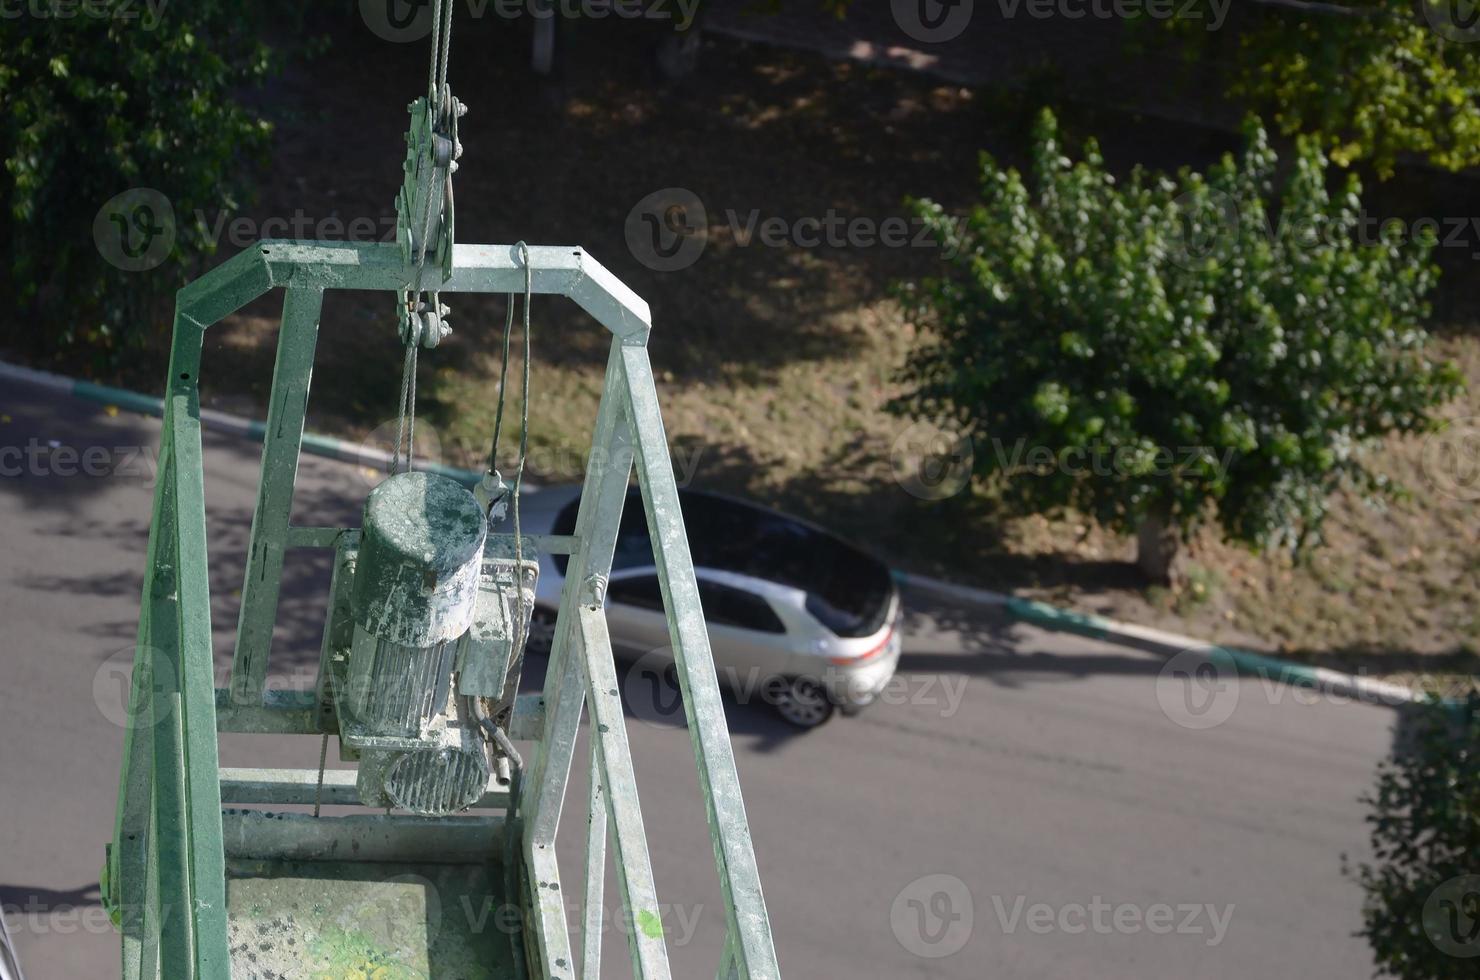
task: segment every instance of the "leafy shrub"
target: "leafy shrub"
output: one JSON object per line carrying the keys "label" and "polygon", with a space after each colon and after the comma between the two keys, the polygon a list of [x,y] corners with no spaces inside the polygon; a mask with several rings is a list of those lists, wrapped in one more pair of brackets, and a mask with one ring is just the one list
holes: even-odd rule
{"label": "leafy shrub", "polygon": [[1327,162],[1314,139],[1302,139],[1281,196],[1272,190],[1278,158],[1257,121],[1246,124],[1247,148],[1201,173],[1184,171],[1174,178],[1137,169],[1122,183],[1109,173],[1092,139],[1078,164],[1065,157],[1054,116],[1045,111],[1035,133],[1032,192],[1018,172],[982,157],[982,201],[960,221],[929,200],[912,203],[948,256],[941,276],[902,287],[904,302],[935,337],[912,353],[904,375],[913,387],[893,404],[894,410],[952,424],[974,436],[974,471],[1015,511],[1031,513],[1074,507],[1121,531],[1136,529],[1149,519],[1184,531],[1206,515],[1210,502],[1229,537],[1252,544],[1302,544],[1318,532],[1329,493],[1344,479],[1374,490],[1382,486],[1363,465],[1361,447],[1388,433],[1421,431],[1430,425],[1428,411],[1458,392],[1458,369],[1429,359],[1421,322],[1436,271],[1427,260],[1433,241],[1400,240],[1394,229],[1367,229],[1360,220],[1360,185],[1353,175],[1333,194],[1326,187]]}
{"label": "leafy shrub", "polygon": [[[62,4],[42,1],[0,21],[0,197],[9,216],[8,232],[0,243],[0,282],[20,313],[13,323],[13,342],[39,352],[85,349],[100,369],[161,326],[157,301],[178,286],[188,271],[184,261],[214,250],[206,229],[183,219],[201,209],[233,209],[244,190],[245,165],[260,157],[269,137],[269,125],[232,98],[240,87],[262,81],[274,63],[269,51],[256,37],[260,24],[289,5],[276,3],[242,5],[216,0],[161,5],[107,0]],[[116,219],[136,223],[146,236],[174,234],[163,260],[147,271],[127,271],[108,261],[93,232],[101,208],[116,195],[137,187],[160,191],[174,215],[153,208]]]}
{"label": "leafy shrub", "polygon": [[1439,707],[1429,707],[1415,719],[1410,737],[1380,769],[1375,794],[1367,798],[1374,862],[1346,869],[1360,884],[1366,895],[1361,934],[1369,940],[1382,972],[1406,980],[1444,980],[1475,975],[1476,953],[1480,951],[1480,715],[1471,707],[1467,721],[1458,725]]}
{"label": "leafy shrub", "polygon": [[[1233,13],[1239,32],[1229,93],[1256,110],[1268,113],[1282,132],[1319,134],[1331,158],[1342,166],[1364,158],[1386,177],[1403,154],[1413,154],[1445,169],[1460,170],[1480,164],[1480,47],[1480,22],[1474,22],[1470,5],[1452,0],[1340,0],[1326,4],[1250,5]],[[1214,0],[1199,0],[1202,16],[1167,19],[1193,57],[1208,55],[1207,44],[1218,44],[1222,38],[1205,30]]]}

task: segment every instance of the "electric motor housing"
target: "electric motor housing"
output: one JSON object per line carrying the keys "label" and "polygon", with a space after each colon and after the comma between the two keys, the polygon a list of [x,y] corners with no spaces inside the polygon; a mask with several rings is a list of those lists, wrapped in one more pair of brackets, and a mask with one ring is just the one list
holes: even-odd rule
{"label": "electric motor housing", "polygon": [[391,475],[371,492],[365,506],[351,605],[355,628],[349,667],[348,704],[357,722],[370,734],[418,738],[446,705],[458,640],[472,624],[475,615],[482,555],[487,529],[485,516],[470,492],[451,479],[422,471]]}
{"label": "electric motor housing", "polygon": [[453,813],[470,805],[484,793],[491,775],[486,747],[474,719],[464,717],[453,681],[459,642],[475,619],[487,522],[482,509],[469,491],[451,479],[422,471],[390,476],[371,492],[366,502],[351,594],[353,633],[342,703],[353,741],[364,745],[357,784],[362,802],[430,814]]}

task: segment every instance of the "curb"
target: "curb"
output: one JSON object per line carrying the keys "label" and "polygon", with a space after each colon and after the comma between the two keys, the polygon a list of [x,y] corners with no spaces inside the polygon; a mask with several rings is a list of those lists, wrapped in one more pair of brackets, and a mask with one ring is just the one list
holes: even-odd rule
{"label": "curb", "polygon": [[[18,383],[100,404],[115,406],[135,413],[163,417],[163,398],[19,366],[0,361],[0,382]],[[305,431],[302,438],[302,451],[387,472],[392,464],[391,454],[365,445],[322,434]],[[244,437],[258,443],[264,441],[266,423],[207,408],[200,408],[200,420],[204,428]],[[482,473],[418,458],[416,469],[445,476],[471,487],[481,481]],[[526,485],[524,489],[533,492],[535,487]]]}
{"label": "curb", "polygon": [[893,576],[898,582],[972,602],[1004,607],[1009,616],[1044,629],[1104,640],[1169,657],[1192,651],[1239,674],[1297,687],[1313,689],[1364,703],[1393,707],[1411,704],[1438,703],[1453,711],[1465,708],[1467,700],[1450,698],[1439,699],[1403,685],[1219,645],[1158,629],[1135,625],[982,589],[972,588],[924,576],[896,571]]}

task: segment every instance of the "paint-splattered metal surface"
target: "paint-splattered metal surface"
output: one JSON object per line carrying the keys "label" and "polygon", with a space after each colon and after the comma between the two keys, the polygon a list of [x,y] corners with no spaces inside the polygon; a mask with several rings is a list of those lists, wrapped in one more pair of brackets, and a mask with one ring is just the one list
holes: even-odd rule
{"label": "paint-splattered metal surface", "polygon": [[233,978],[260,980],[502,980],[515,975],[509,938],[516,924],[498,889],[502,873],[488,865],[464,864],[443,865],[348,862],[233,862],[228,867],[228,934]]}

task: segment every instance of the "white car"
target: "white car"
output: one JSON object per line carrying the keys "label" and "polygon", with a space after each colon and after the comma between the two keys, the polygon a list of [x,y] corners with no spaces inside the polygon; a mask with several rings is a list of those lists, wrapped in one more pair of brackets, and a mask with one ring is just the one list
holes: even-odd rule
{"label": "white car", "polygon": [[[824,723],[838,707],[851,714],[872,702],[893,676],[900,654],[900,597],[886,565],[819,527],[718,493],[683,490],[680,499],[718,676],[743,700],[762,697],[793,725],[807,729]],[[622,658],[672,664],[669,636],[640,496],[634,487],[624,508],[607,593],[607,616],[614,649]],[[581,487],[572,485],[543,488],[521,497],[521,528],[525,534],[569,534],[574,531]],[[568,557],[542,554],[529,650],[548,653]],[[507,519],[498,530],[511,530]]]}

